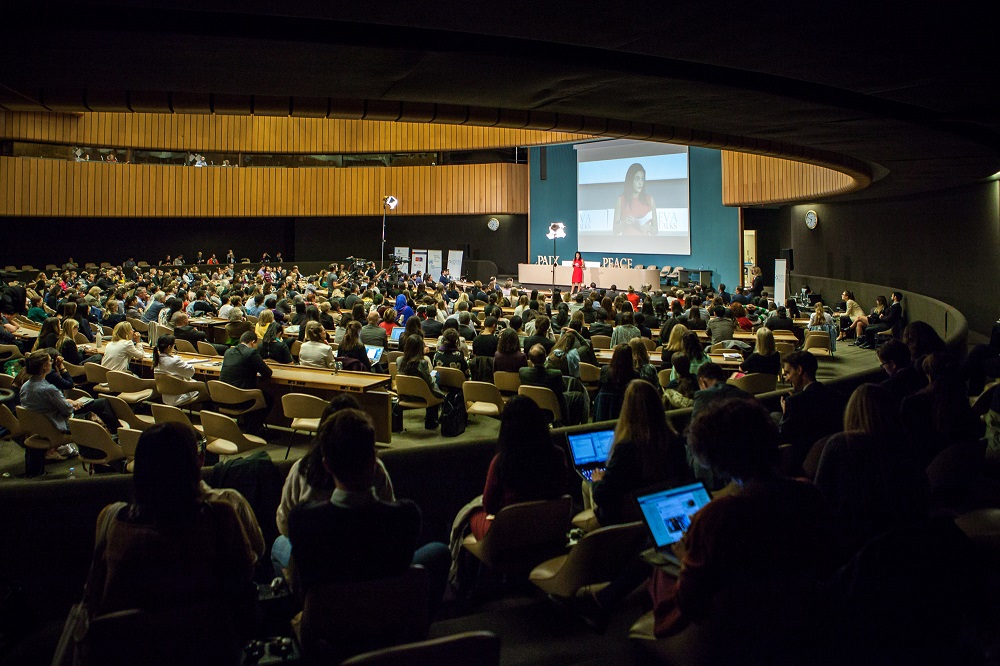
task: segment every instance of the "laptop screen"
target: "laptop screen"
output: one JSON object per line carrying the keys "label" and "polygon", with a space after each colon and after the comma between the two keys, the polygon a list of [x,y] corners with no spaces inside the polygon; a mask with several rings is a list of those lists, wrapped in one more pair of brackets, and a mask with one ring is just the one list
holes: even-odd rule
{"label": "laptop screen", "polygon": [[606,464],[613,441],[614,429],[596,431],[576,433],[566,435],[575,467],[581,467]]}
{"label": "laptop screen", "polygon": [[384,348],[380,346],[366,345],[366,349],[367,355],[372,364],[376,364],[379,363],[382,354],[384,350]]}
{"label": "laptop screen", "polygon": [[636,497],[642,516],[658,549],[680,540],[690,525],[692,516],[710,501],[711,497],[701,482],[665,490],[662,490]]}
{"label": "laptop screen", "polygon": [[400,338],[405,331],[405,328],[400,326],[395,326],[391,331],[389,339],[391,341],[398,342]]}

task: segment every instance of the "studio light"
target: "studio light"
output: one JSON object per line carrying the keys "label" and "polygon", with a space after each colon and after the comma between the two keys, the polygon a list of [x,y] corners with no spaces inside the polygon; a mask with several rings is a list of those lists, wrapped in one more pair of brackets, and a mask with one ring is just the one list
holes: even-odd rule
{"label": "studio light", "polygon": [[555,281],[556,259],[557,255],[556,246],[557,239],[566,238],[566,225],[561,222],[554,222],[549,225],[546,237],[553,241],[552,270],[552,291],[554,294],[555,288]]}
{"label": "studio light", "polygon": [[387,210],[396,208],[399,202],[395,196],[391,195],[387,195],[382,198],[381,202],[383,206],[382,235],[381,258],[381,269],[384,270],[385,266],[385,254],[386,232],[386,216]]}
{"label": "studio light", "polygon": [[398,199],[391,195],[386,195],[382,201],[383,205],[390,209],[394,210],[398,204]]}

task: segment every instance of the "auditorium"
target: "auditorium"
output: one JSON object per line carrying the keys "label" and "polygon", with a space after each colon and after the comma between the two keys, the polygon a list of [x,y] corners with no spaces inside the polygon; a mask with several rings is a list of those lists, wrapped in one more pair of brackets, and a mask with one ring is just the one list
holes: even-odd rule
{"label": "auditorium", "polygon": [[1000,654],[997,547],[1000,530],[1000,306],[981,302],[1000,278],[1000,96],[989,82],[996,3],[977,2],[929,16],[886,6],[615,6],[605,3],[297,5],[96,1],[58,8],[20,3],[8,8],[0,89],[0,514],[8,542],[0,555],[0,661],[13,664],[222,663],[989,663]]}

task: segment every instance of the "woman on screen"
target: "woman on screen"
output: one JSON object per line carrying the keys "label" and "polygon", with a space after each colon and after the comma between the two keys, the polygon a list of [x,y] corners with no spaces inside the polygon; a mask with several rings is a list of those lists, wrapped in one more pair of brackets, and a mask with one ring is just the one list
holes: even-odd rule
{"label": "woman on screen", "polygon": [[577,251],[572,262],[573,271],[571,280],[572,284],[571,294],[574,294],[582,290],[583,284],[583,275],[584,261],[580,252]]}
{"label": "woman on screen", "polygon": [[633,236],[650,235],[656,235],[657,231],[655,203],[652,196],[645,191],[646,171],[640,163],[634,163],[628,168],[624,182],[623,194],[617,201],[613,219],[613,231],[615,235]]}

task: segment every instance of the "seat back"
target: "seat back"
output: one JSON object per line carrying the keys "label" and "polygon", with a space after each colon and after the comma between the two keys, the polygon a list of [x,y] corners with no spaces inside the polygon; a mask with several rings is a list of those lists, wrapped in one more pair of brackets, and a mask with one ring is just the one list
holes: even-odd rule
{"label": "seat back", "polygon": [[87,382],[95,384],[108,384],[108,370],[99,364],[92,362],[86,362],[84,366]]}
{"label": "seat back", "polygon": [[570,520],[572,502],[568,494],[556,499],[511,504],[498,511],[489,530],[477,545],[476,554],[490,568],[500,571],[529,570],[552,554],[565,549],[566,533]]}
{"label": "seat back", "polygon": [[560,405],[556,395],[550,388],[536,386],[522,385],[518,389],[518,394],[528,397],[542,409],[552,413],[554,422],[562,422],[562,417]]}
{"label": "seat back", "polygon": [[312,395],[299,393],[290,393],[282,395],[281,400],[284,416],[290,419],[303,418],[320,418],[324,412],[329,403],[321,398]]}
{"label": "seat back", "polygon": [[195,347],[190,341],[178,338],[175,338],[175,347],[177,351],[187,353],[197,353],[197,349]]}
{"label": "seat back", "polygon": [[193,390],[191,384],[187,381],[163,372],[154,372],[154,380],[157,393],[164,395],[173,395],[175,396],[184,394]]}
{"label": "seat back", "polygon": [[443,388],[453,388],[461,390],[466,378],[463,372],[455,368],[441,367],[436,368],[438,375],[438,385]]}
{"label": "seat back", "polygon": [[468,403],[480,402],[492,404],[497,407],[498,413],[502,413],[505,404],[498,388],[493,384],[487,382],[465,381],[462,387],[464,399]]}
{"label": "seat back", "polygon": [[581,587],[612,580],[622,572],[632,559],[636,557],[645,544],[646,531],[643,523],[638,521],[604,527],[588,532],[571,550],[555,575],[543,581],[536,581],[538,569],[530,576],[533,582],[547,592],[562,597],[572,597]]}
{"label": "seat back", "polygon": [[10,344],[0,344],[0,362],[5,362],[11,359],[22,358],[23,356],[20,350],[16,345]]}
{"label": "seat back", "polygon": [[509,396],[517,393],[520,386],[520,377],[517,372],[499,371],[494,371],[494,383],[503,395]]}
{"label": "seat back", "polygon": [[378,650],[358,655],[344,661],[340,666],[394,666],[398,664],[462,664],[466,666],[498,666],[500,662],[500,641],[498,636],[488,631],[471,631],[458,634]]}
{"label": "seat back", "polygon": [[150,403],[151,412],[155,423],[180,423],[193,428],[193,424],[187,414],[177,407],[158,403]]}
{"label": "seat back", "polygon": [[126,456],[119,445],[113,441],[107,430],[100,424],[87,419],[70,418],[69,422],[70,430],[74,441],[80,448],[80,458],[82,462],[93,464],[108,464],[122,459]]}
{"label": "seat back", "polygon": [[398,362],[396,361],[403,356],[403,352],[399,351],[389,351],[385,353],[383,358],[387,364]]}
{"label": "seat back", "polygon": [[658,377],[658,382],[661,388],[665,390],[670,381],[671,369],[665,369],[659,371],[657,375]]}
{"label": "seat back", "polygon": [[153,424],[143,420],[138,417],[127,402],[116,396],[106,395],[104,397],[114,412],[116,418],[120,421],[125,423],[128,427],[138,431],[145,430]]}
{"label": "seat back", "polygon": [[124,455],[128,458],[134,458],[137,445],[142,432],[131,428],[120,428],[117,433],[118,439],[118,443],[121,448]]}
{"label": "seat back", "polygon": [[128,393],[144,391],[155,387],[155,380],[141,379],[130,373],[119,371],[108,371],[106,376],[109,387],[114,393]]}
{"label": "seat back", "polygon": [[642,337],[641,340],[645,346],[648,351],[653,352],[657,347],[657,343],[653,339]]}
{"label": "seat back", "polygon": [[828,333],[820,331],[807,331],[802,348],[803,351],[808,351],[816,355],[832,355],[830,335]]}
{"label": "seat back", "polygon": [[366,581],[349,581],[324,584],[308,591],[305,596],[299,629],[299,636],[304,652],[318,663],[337,663],[346,656],[374,648],[425,639],[429,627],[428,584],[427,572],[422,567],[413,565],[398,577]]}
{"label": "seat back", "polygon": [[86,377],[86,369],[81,365],[75,365],[64,360],[63,361],[63,366],[66,372],[73,378],[82,377]]}
{"label": "seat back", "polygon": [[9,431],[8,438],[15,439],[19,437],[25,432],[17,418],[5,404],[0,404],[0,426]]}
{"label": "seat back", "polygon": [[397,392],[400,397],[399,406],[409,408],[429,407],[440,403],[443,401],[432,394],[430,388],[422,378],[407,375],[397,374],[396,379]]}
{"label": "seat back", "polygon": [[751,373],[741,377],[729,379],[727,383],[738,387],[754,395],[774,391],[777,383],[777,376],[763,373]]}
{"label": "seat back", "polygon": [[30,448],[49,448],[72,442],[72,436],[59,431],[48,417],[44,414],[30,410],[22,406],[16,406],[17,419],[23,432],[32,436],[24,443]]}
{"label": "seat back", "polygon": [[718,353],[722,352],[726,350],[725,342],[719,342],[712,344],[710,349],[710,353]]}
{"label": "seat back", "polygon": [[600,367],[588,363],[580,362],[579,365],[579,379],[585,384],[592,384],[600,381]]}
{"label": "seat back", "polygon": [[0,389],[4,389],[13,390],[14,377],[4,373],[0,373]]}
{"label": "seat back", "polygon": [[197,349],[198,353],[205,355],[212,356],[219,356],[218,352],[215,347],[211,344],[205,341],[198,341],[197,345]]}
{"label": "seat back", "polygon": [[78,344],[89,344],[89,340],[82,332],[77,332],[74,336],[74,341]]}
{"label": "seat back", "polygon": [[214,412],[204,410],[200,411],[201,422],[205,436],[209,439],[222,439],[234,443],[240,453],[256,448],[261,445],[249,439],[244,435],[236,421],[228,416]]}
{"label": "seat back", "polygon": [[259,390],[253,389],[242,389],[218,380],[209,380],[207,384],[212,401],[221,404],[237,404],[249,401],[254,399]]}
{"label": "seat back", "polygon": [[138,331],[141,333],[148,333],[149,329],[149,325],[139,319],[133,318],[126,318],[126,321],[132,326],[133,330]]}
{"label": "seat back", "polygon": [[592,335],[590,339],[592,347],[595,349],[611,349],[611,336],[603,335]]}

